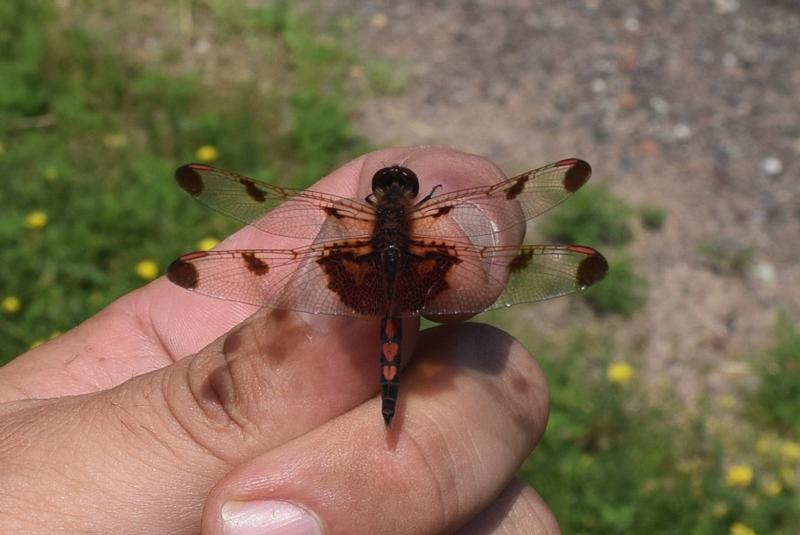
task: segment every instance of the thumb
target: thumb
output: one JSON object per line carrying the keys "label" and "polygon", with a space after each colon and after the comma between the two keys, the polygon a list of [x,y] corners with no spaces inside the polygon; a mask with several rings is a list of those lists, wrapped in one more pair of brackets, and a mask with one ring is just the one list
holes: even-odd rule
{"label": "thumb", "polygon": [[[371,397],[376,389],[377,359],[364,360],[375,352],[377,326],[371,321],[314,318],[313,324],[294,312],[261,312],[203,350],[168,367],[136,377],[107,391],[47,400],[20,400],[0,405],[0,494],[8,508],[5,524],[29,533],[32,517],[41,526],[64,526],[69,532],[198,532],[202,505],[210,489],[235,465],[287,442]],[[383,424],[376,412],[373,425],[382,430]]]}

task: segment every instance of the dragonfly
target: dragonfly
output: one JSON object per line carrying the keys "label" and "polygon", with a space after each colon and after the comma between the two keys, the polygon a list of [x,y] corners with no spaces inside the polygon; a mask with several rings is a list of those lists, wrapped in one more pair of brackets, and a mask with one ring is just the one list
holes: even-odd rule
{"label": "dragonfly", "polygon": [[167,269],[167,278],[178,286],[204,295],[266,307],[311,313],[380,319],[379,347],[381,412],[387,429],[395,415],[399,389],[403,317],[473,315],[486,310],[548,299],[590,287],[607,276],[608,263],[601,253],[586,245],[533,245],[508,243],[509,232],[524,235],[526,222],[568,198],[589,180],[592,167],[581,159],[570,157],[492,184],[442,193],[437,185],[420,198],[420,180],[413,169],[399,164],[383,167],[373,174],[370,193],[365,198],[350,198],[313,190],[284,188],[228,171],[197,163],[183,165],[174,172],[178,186],[203,203],[271,235],[303,239],[304,245],[293,248],[197,251],[180,256]]}

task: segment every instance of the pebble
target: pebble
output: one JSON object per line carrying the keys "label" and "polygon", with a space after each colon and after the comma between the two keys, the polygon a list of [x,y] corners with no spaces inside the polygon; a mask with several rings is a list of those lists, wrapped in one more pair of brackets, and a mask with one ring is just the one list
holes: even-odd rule
{"label": "pebble", "polygon": [[386,14],[382,13],[377,13],[370,19],[369,23],[372,28],[377,29],[383,29],[388,23],[388,18]]}
{"label": "pebble", "polygon": [[623,23],[623,27],[629,32],[633,33],[638,32],[640,28],[640,24],[639,20],[633,17],[626,17]]}
{"label": "pebble", "polygon": [[688,125],[681,123],[674,125],[672,132],[673,137],[677,140],[684,140],[690,138],[692,134],[692,130]]}
{"label": "pebble", "polygon": [[664,115],[668,114],[671,108],[671,104],[663,98],[659,96],[653,96],[649,101],[651,108],[659,114]]}
{"label": "pebble", "polygon": [[778,158],[774,156],[770,156],[762,160],[761,166],[763,171],[770,176],[775,176],[779,174],[783,171],[783,165],[782,161]]}
{"label": "pebble", "polygon": [[753,276],[758,280],[764,283],[770,284],[774,282],[776,278],[776,272],[775,268],[772,264],[765,262],[758,262],[753,268]]}
{"label": "pebble", "polygon": [[738,57],[734,54],[730,52],[726,52],[722,58],[722,64],[725,68],[729,69],[733,69],[737,66],[739,62]]}
{"label": "pebble", "polygon": [[740,5],[738,0],[715,0],[714,3],[715,7],[715,11],[719,14],[726,14],[735,12],[739,9]]}

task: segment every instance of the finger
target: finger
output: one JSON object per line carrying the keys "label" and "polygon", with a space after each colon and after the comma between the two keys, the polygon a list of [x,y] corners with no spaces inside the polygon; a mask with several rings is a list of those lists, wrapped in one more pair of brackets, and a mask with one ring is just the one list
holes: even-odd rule
{"label": "finger", "polygon": [[[96,391],[116,385],[133,376],[164,366],[185,355],[197,351],[255,312],[257,307],[198,295],[176,286],[162,277],[150,284],[121,298],[94,317],[55,340],[27,353],[0,370],[0,400],[64,395]],[[345,196],[366,196],[373,173],[384,166],[401,163],[414,166],[421,178],[423,192],[441,182],[462,187],[495,182],[499,172],[491,163],[479,157],[443,148],[409,148],[378,151],[350,162],[315,185],[315,189]],[[228,248],[243,247],[282,248],[288,239],[270,235],[248,226],[228,238],[221,246]]]}
{"label": "finger", "polygon": [[[21,522],[35,518],[43,525],[62,525],[68,517],[68,532],[90,531],[108,533],[138,532],[143,525],[152,533],[198,533],[202,503],[212,486],[233,466],[295,438],[374,396],[378,386],[378,327],[373,322],[336,320],[308,323],[301,316],[288,312],[260,312],[195,356],[186,358],[171,366],[133,378],[115,388],[98,393],[47,400],[24,400],[0,405],[0,486],[3,496],[14,496],[13,508],[0,507],[0,517],[7,513]],[[372,425],[383,430],[379,407],[373,407]],[[357,349],[367,340],[371,349],[367,354]],[[68,497],[54,502],[52,495]]]}
{"label": "finger", "polygon": [[488,535],[493,534],[518,535],[557,535],[561,533],[556,520],[552,513],[538,494],[525,482],[515,478],[493,502],[466,525],[458,531],[458,535]]}
{"label": "finger", "polygon": [[405,376],[405,406],[389,435],[374,422],[375,401],[370,401],[296,440],[236,468],[218,484],[209,497],[204,514],[204,533],[254,533],[274,529],[319,523],[326,533],[437,533],[454,531],[487,507],[500,492],[535,445],[544,429],[547,412],[547,390],[542,374],[525,350],[507,335],[486,325],[467,324],[438,328],[422,333],[417,353]]}

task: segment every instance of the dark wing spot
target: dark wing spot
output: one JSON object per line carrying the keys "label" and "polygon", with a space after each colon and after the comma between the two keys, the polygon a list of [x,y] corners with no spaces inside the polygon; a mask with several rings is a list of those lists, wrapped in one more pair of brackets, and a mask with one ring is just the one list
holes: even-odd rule
{"label": "dark wing spot", "polygon": [[581,261],[578,267],[576,276],[578,284],[583,288],[587,287],[603,279],[607,274],[609,267],[607,262],[603,255],[598,252],[592,250],[592,254]]}
{"label": "dark wing spot", "polygon": [[242,257],[245,261],[246,266],[248,270],[256,275],[261,276],[269,272],[269,266],[264,262],[260,259],[255,256],[255,253],[251,252],[243,252]]}
{"label": "dark wing spot", "polygon": [[247,193],[251,198],[257,202],[261,203],[265,202],[266,198],[265,193],[260,189],[256,185],[253,181],[244,178],[239,180],[245,187]]}
{"label": "dark wing spot", "polygon": [[443,206],[439,208],[437,212],[432,216],[435,218],[437,218],[447,214],[453,209],[453,205],[446,205],[448,206]]}
{"label": "dark wing spot", "polygon": [[199,173],[195,170],[191,164],[180,166],[175,172],[175,178],[180,187],[193,196],[199,195],[202,191],[204,186],[202,178]]}
{"label": "dark wing spot", "polygon": [[585,161],[578,159],[568,159],[557,163],[556,166],[571,166],[564,175],[563,184],[565,188],[568,192],[573,193],[582,187],[589,179],[591,175],[591,166]]}
{"label": "dark wing spot", "polygon": [[327,215],[335,217],[337,219],[341,219],[343,215],[339,213],[339,211],[332,207],[324,207],[323,209]]}
{"label": "dark wing spot", "polygon": [[523,251],[512,259],[508,266],[509,272],[512,273],[525,269],[528,265],[533,255],[533,249],[523,249]]}
{"label": "dark wing spot", "polygon": [[525,185],[530,178],[532,173],[527,173],[519,177],[518,177],[513,186],[506,191],[506,196],[508,200],[512,200],[516,198],[524,189]]}
{"label": "dark wing spot", "polygon": [[198,282],[198,272],[196,266],[183,260],[182,258],[178,258],[170,264],[167,270],[167,278],[169,280],[177,285],[187,289],[193,289],[197,288]]}

